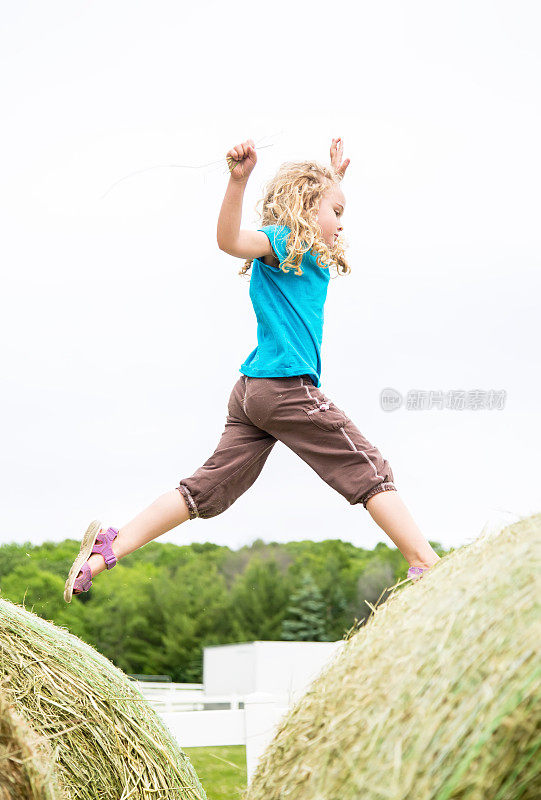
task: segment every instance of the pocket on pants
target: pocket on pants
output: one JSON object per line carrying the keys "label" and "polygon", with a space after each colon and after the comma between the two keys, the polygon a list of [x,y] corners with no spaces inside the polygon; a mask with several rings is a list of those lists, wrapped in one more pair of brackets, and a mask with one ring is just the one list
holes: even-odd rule
{"label": "pocket on pants", "polygon": [[345,426],[348,421],[348,417],[330,401],[320,403],[318,407],[310,409],[302,409],[311,421],[318,427],[324,430],[337,430]]}

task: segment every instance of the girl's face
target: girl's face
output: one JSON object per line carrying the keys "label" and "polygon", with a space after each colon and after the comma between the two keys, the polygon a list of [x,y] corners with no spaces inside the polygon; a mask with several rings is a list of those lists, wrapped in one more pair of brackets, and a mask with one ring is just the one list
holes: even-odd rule
{"label": "girl's face", "polygon": [[330,188],[325,191],[321,198],[318,217],[318,221],[321,228],[323,239],[329,248],[333,247],[337,237],[343,229],[341,222],[342,217],[345,207],[345,197],[338,184],[333,183]]}

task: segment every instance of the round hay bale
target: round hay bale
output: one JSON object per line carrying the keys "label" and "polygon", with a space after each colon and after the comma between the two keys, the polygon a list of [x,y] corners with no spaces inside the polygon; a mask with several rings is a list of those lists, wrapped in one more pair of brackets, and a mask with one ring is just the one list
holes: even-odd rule
{"label": "round hay bale", "polygon": [[486,800],[537,800],[541,795],[540,605],[541,514],[536,514],[448,554],[418,581],[396,589],[388,600],[377,608],[364,627],[347,641],[341,651],[280,724],[275,737],[261,759],[245,800]]}
{"label": "round hay bale", "polygon": [[37,736],[15,710],[4,693],[0,690],[0,800],[60,800],[64,797],[57,785],[52,770],[55,757],[47,740]]}
{"label": "round hay bale", "polygon": [[96,650],[69,632],[6,600],[0,600],[0,685],[17,711],[32,730],[49,741],[56,751],[54,775],[68,800],[206,800],[206,795],[188,758],[181,750],[165,725],[144,698],[134,682]]}

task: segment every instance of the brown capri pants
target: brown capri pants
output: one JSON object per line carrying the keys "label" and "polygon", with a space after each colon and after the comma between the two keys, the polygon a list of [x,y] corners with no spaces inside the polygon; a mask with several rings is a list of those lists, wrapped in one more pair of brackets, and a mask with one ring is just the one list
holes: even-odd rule
{"label": "brown capri pants", "polygon": [[192,476],[181,480],[177,489],[185,498],[191,518],[211,518],[225,511],[255,482],[276,442],[281,441],[300,457],[329,485],[347,499],[350,504],[362,503],[365,508],[367,500],[380,491],[396,490],[390,465],[347,416],[316,387],[309,375],[264,378],[250,377],[241,374],[230,395],[225,429],[213,454]]}

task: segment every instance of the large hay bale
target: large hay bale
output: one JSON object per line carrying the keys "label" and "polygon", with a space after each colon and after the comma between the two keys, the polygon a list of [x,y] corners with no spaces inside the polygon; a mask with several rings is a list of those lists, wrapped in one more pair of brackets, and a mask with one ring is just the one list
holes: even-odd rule
{"label": "large hay bale", "polygon": [[[105,657],[65,629],[44,620],[20,606],[0,599],[0,686],[23,719],[38,736],[47,738],[55,746],[54,776],[68,800],[206,800],[206,795],[188,758],[181,750],[168,730],[134,683]],[[45,795],[42,800],[54,800]]]}
{"label": "large hay bale", "polygon": [[52,770],[54,758],[51,748],[47,740],[36,735],[12,706],[4,692],[0,691],[0,800],[60,800],[63,796],[56,783]]}
{"label": "large hay bale", "polygon": [[492,534],[484,533],[475,542],[447,555],[417,582],[397,589],[349,642],[282,722],[275,737],[261,759],[245,800],[512,800],[538,800],[541,795],[540,609],[541,513]]}

